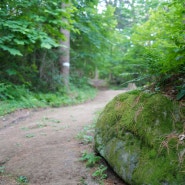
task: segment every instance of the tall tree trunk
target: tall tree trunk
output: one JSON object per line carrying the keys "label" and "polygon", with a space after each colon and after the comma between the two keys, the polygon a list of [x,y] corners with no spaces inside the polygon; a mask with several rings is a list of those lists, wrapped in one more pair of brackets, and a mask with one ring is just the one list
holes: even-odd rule
{"label": "tall tree trunk", "polygon": [[94,79],[98,80],[99,78],[99,72],[97,66],[95,68],[95,72]]}
{"label": "tall tree trunk", "polygon": [[[60,49],[60,53],[61,53],[59,61],[60,65],[60,74],[62,75],[63,79],[64,86],[69,90],[69,80],[70,64],[70,31],[65,29],[61,28],[61,35],[62,33],[65,37],[65,40],[60,42],[61,46]],[[63,3],[62,2],[62,7],[63,9],[66,8],[67,5]],[[65,19],[63,19],[63,21],[68,21]]]}

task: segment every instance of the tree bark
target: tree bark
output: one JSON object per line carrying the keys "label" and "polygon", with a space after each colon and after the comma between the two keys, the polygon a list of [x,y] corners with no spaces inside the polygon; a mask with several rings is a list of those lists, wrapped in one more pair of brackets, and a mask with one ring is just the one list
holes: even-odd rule
{"label": "tree bark", "polygon": [[[61,44],[60,49],[60,57],[59,61],[60,65],[60,74],[62,75],[63,79],[64,86],[69,90],[69,81],[70,65],[70,31],[65,29],[61,28],[60,32],[65,36],[65,40],[63,40],[59,43]],[[62,8],[64,9],[67,5],[62,3]],[[63,19],[64,22],[68,21],[65,19]]]}

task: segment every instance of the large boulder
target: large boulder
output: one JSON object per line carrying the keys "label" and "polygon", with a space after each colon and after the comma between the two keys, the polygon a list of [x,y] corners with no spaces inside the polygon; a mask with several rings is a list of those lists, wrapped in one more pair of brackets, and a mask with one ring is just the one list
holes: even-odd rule
{"label": "large boulder", "polygon": [[185,185],[185,115],[185,107],[177,102],[172,101],[160,94],[153,94],[137,91],[132,91],[127,93],[121,94],[116,97],[109,103],[107,105],[99,117],[95,129],[95,148],[106,160],[118,175],[127,183],[133,185]]}

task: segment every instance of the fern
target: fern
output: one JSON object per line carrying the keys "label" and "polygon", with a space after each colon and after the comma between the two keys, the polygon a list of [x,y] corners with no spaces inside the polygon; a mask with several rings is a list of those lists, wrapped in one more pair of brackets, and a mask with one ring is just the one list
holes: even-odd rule
{"label": "fern", "polygon": [[185,84],[184,84],[181,89],[179,93],[177,95],[176,99],[179,100],[181,100],[184,96],[185,98]]}
{"label": "fern", "polygon": [[98,156],[97,156],[93,153],[89,153],[85,152],[81,155],[83,156],[79,159],[82,161],[86,161],[86,166],[88,167],[92,167],[102,158]]}

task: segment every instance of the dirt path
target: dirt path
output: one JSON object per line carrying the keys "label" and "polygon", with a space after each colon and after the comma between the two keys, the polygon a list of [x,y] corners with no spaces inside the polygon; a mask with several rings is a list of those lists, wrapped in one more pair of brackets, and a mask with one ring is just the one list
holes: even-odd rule
{"label": "dirt path", "polygon": [[[99,184],[91,178],[90,169],[86,168],[84,164],[79,161],[81,154],[87,147],[86,145],[82,145],[76,137],[85,125],[89,125],[93,120],[95,116],[94,113],[102,109],[108,101],[109,101],[116,95],[124,91],[120,91],[108,90],[99,92],[98,96],[93,101],[83,104],[74,106],[58,108],[51,108],[37,111],[31,110],[25,110],[19,111],[4,117],[0,117],[0,167],[5,166],[5,174],[10,174],[15,177],[20,176],[26,176],[29,180],[29,185],[78,185],[82,184],[81,179],[85,179],[86,184],[91,185]],[[0,175],[0,185],[16,185],[17,181],[11,180],[8,176]],[[110,176],[105,182],[105,184],[110,185],[114,184],[121,185],[125,184],[111,174]]]}

